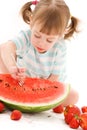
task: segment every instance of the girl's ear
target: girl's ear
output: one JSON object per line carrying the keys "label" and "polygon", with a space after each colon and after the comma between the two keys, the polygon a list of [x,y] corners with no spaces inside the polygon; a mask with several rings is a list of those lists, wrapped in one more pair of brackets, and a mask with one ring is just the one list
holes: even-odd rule
{"label": "girl's ear", "polygon": [[32,28],[32,17],[30,17],[30,28]]}
{"label": "girl's ear", "polygon": [[67,34],[69,30],[69,28],[67,27],[64,32],[64,34]]}

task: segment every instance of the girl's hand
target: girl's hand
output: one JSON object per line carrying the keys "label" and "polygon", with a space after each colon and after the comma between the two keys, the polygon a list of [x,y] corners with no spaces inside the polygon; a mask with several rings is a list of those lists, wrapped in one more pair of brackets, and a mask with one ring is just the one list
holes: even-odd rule
{"label": "girl's hand", "polygon": [[18,80],[19,81],[24,81],[25,77],[25,74],[26,68],[17,68],[16,66],[12,66],[10,70],[10,73],[13,78]]}
{"label": "girl's hand", "polygon": [[53,81],[51,82],[58,81],[58,77],[60,76],[52,74],[48,77],[48,80]]}

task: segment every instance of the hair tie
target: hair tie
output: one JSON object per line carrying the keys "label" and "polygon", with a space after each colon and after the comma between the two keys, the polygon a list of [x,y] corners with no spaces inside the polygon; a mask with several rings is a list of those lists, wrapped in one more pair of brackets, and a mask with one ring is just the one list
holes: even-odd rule
{"label": "hair tie", "polygon": [[33,3],[31,4],[35,5],[39,2],[36,0],[31,2]]}

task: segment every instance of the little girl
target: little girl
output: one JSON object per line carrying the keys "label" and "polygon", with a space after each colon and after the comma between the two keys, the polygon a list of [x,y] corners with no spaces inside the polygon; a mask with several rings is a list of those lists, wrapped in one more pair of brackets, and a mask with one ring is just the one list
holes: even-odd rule
{"label": "little girl", "polygon": [[[1,44],[0,49],[0,73],[9,73],[13,76],[12,77],[19,80],[25,76],[35,77],[47,79],[53,81],[59,81],[65,83],[66,73],[65,74],[66,68],[66,50],[67,52],[66,43],[66,39],[68,39],[73,36],[74,32],[77,32],[78,21],[75,17],[71,16],[69,8],[63,0],[41,0],[39,1],[31,1],[26,3],[21,9],[21,13],[24,21],[29,25],[30,29],[26,30],[22,30],[17,36],[10,40],[6,43]],[[63,104],[65,105],[78,103],[77,102],[79,97],[77,92],[71,88],[69,95]],[[36,5],[33,11],[31,7],[32,5]],[[14,61],[15,58],[15,63]]]}

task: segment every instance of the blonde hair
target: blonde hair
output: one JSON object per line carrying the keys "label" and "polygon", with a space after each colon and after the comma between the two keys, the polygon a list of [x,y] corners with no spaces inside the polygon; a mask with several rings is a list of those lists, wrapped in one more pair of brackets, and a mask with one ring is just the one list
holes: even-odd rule
{"label": "blonde hair", "polygon": [[[73,32],[78,32],[77,29],[78,23],[78,19],[72,16],[71,16],[69,8],[63,0],[40,0],[36,5],[34,10],[32,10],[31,6],[33,1],[25,3],[21,9],[21,13],[24,21],[28,24],[30,24],[30,21],[32,17],[32,22],[31,26],[33,26],[35,22],[39,23],[41,25],[41,29],[40,31],[44,33],[44,32],[48,34],[52,33],[53,31],[55,34],[59,34],[62,35],[67,28],[67,32],[64,36],[65,39],[67,39],[73,35],[75,33]],[[69,21],[70,21],[71,21],[70,24]],[[68,26],[68,22],[69,24]]]}

